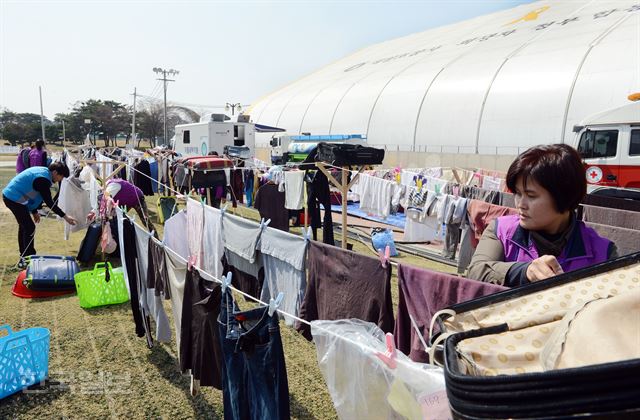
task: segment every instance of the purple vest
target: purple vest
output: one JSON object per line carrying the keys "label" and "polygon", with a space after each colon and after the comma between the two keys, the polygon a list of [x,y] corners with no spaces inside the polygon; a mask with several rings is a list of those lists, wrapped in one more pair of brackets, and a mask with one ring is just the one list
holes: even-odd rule
{"label": "purple vest", "polygon": [[44,153],[45,153],[44,149],[40,150],[36,148],[35,148],[31,150],[30,149],[29,156],[30,167],[39,166],[46,166],[44,160]]}
{"label": "purple vest", "polygon": [[[598,235],[594,230],[588,227],[581,221],[577,221],[577,226],[571,234],[567,244],[557,259],[564,271],[568,272],[607,261],[611,241]],[[525,229],[520,227],[518,214],[496,218],[496,234],[503,246],[505,258],[504,262],[529,262],[539,257],[538,252]]]}
{"label": "purple vest", "polygon": [[110,183],[117,183],[121,187],[119,191],[113,199],[118,202],[120,206],[126,206],[130,208],[138,207],[144,199],[144,194],[139,188],[127,181],[122,179],[112,179],[107,182]]}

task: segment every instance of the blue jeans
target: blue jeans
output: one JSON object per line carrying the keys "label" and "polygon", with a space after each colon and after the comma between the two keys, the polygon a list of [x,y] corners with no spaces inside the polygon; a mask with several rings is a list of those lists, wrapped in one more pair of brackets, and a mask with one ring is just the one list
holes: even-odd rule
{"label": "blue jeans", "polygon": [[288,383],[284,357],[277,316],[269,317],[268,308],[262,307],[240,313],[229,290],[222,294],[222,302],[218,319],[219,333],[224,360],[222,371],[224,418],[236,420],[255,419],[290,419]]}

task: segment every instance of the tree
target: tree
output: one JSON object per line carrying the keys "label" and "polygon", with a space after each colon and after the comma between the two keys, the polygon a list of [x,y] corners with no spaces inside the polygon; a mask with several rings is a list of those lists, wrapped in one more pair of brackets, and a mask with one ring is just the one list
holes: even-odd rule
{"label": "tree", "polygon": [[129,123],[131,120],[131,110],[129,106],[110,100],[100,100],[90,99],[83,102],[77,102],[69,114],[58,114],[59,119],[64,119],[67,127],[68,138],[69,137],[82,141],[89,133],[95,145],[95,138],[103,138],[106,146],[111,145],[112,140],[114,146],[117,146],[116,141],[116,136],[121,133],[129,133],[130,129]]}
{"label": "tree", "polygon": [[142,110],[136,115],[137,123],[138,144],[135,147],[139,147],[143,138],[149,139],[151,147],[155,147],[157,138],[163,133],[163,106],[161,102],[157,101],[144,101],[141,105]]}
{"label": "tree", "polygon": [[[3,138],[7,140],[13,145],[25,142],[32,142],[42,137],[41,126],[41,119],[40,115],[31,113],[16,113],[5,109],[0,115],[0,131]],[[46,127],[52,122],[45,118],[44,122]]]}

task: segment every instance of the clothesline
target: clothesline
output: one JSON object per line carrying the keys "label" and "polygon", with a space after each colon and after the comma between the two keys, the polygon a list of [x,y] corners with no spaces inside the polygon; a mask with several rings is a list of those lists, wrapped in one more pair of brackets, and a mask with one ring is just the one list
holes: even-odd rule
{"label": "clothesline", "polygon": [[[143,227],[137,224],[135,225],[158,245],[169,252],[183,263],[188,265],[190,263],[174,250],[169,247],[164,243],[155,237]],[[335,337],[346,341],[353,345],[357,346],[364,350],[368,351],[374,354],[381,352],[378,350],[355,341],[347,337],[342,336],[332,331],[317,326],[313,326],[314,327]],[[269,307],[269,303],[266,303],[257,298],[238,289],[231,285],[226,286],[231,290],[261,305]],[[312,323],[282,310],[283,309],[276,308],[276,312],[277,312],[284,316],[305,324],[311,327]],[[222,285],[223,281],[199,267],[198,265],[194,264],[190,266],[197,268],[200,274],[204,274],[204,277],[209,277],[208,281],[213,281]],[[416,362],[410,360],[400,359],[394,359],[407,367],[414,367]],[[224,211],[221,216],[224,217]]]}

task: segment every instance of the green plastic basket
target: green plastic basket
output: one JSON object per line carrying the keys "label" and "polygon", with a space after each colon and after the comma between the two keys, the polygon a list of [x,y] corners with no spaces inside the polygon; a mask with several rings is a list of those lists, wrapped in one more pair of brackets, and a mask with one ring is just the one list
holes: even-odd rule
{"label": "green plastic basket", "polygon": [[[93,270],[77,273],[74,278],[81,308],[89,308],[127,302],[129,299],[129,295],[122,272],[114,271],[110,263],[97,263]],[[106,281],[106,270],[109,270],[109,281]]]}

